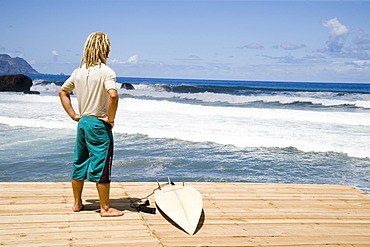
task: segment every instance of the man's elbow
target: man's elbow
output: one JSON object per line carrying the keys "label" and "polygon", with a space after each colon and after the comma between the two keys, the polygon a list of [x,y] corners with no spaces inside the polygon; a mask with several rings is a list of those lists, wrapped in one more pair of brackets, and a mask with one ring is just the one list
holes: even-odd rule
{"label": "man's elbow", "polygon": [[66,93],[67,92],[63,91],[63,89],[60,89],[58,93],[59,97],[61,97],[65,95]]}
{"label": "man's elbow", "polygon": [[62,97],[67,95],[67,93],[62,89],[60,89],[58,93],[59,97]]}
{"label": "man's elbow", "polygon": [[112,99],[110,100],[117,101],[118,101],[119,97],[117,90],[112,90],[114,89],[108,91],[109,95],[109,97]]}

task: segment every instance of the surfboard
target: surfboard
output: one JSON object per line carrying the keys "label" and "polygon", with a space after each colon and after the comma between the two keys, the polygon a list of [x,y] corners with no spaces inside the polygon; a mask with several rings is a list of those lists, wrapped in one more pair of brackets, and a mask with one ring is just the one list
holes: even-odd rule
{"label": "surfboard", "polygon": [[170,182],[169,185],[164,187],[160,187],[154,192],[154,196],[157,207],[172,220],[185,231],[192,236],[194,234],[197,228],[201,215],[203,206],[202,197],[199,191],[195,188],[191,186],[185,185],[172,185]]}

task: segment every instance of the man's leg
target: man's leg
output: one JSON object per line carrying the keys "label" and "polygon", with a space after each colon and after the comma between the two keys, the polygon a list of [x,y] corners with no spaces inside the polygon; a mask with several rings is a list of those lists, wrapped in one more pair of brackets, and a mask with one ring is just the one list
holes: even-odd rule
{"label": "man's leg", "polygon": [[99,194],[100,204],[101,209],[100,214],[103,217],[110,217],[121,216],[125,214],[121,211],[114,208],[110,207],[109,195],[110,191],[110,183],[96,183],[96,186]]}
{"label": "man's leg", "polygon": [[77,180],[71,179],[73,192],[74,198],[74,204],[73,208],[72,208],[74,212],[79,212],[82,208],[83,207],[82,200],[82,192],[84,184],[84,180]]}
{"label": "man's leg", "polygon": [[73,212],[79,212],[83,208],[82,199],[82,192],[84,184],[84,180],[87,179],[87,170],[89,162],[89,154],[85,140],[84,128],[86,124],[83,117],[78,123],[74,153],[72,172],[71,180],[74,198],[74,204],[72,208]]}

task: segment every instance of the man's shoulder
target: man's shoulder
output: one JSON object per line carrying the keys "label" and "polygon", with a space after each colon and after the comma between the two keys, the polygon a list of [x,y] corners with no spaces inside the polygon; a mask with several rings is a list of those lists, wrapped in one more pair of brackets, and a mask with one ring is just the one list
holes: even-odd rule
{"label": "man's shoulder", "polygon": [[86,71],[86,66],[84,63],[83,65],[78,67],[75,69],[74,70],[72,73],[72,74],[76,73],[80,73],[84,71]]}
{"label": "man's shoulder", "polygon": [[115,76],[115,71],[107,65],[102,63],[101,65],[101,69],[105,72],[103,73],[107,75],[114,76],[115,78],[116,74]]}
{"label": "man's shoulder", "polygon": [[115,71],[107,65],[103,63],[101,65],[101,69],[109,71]]}

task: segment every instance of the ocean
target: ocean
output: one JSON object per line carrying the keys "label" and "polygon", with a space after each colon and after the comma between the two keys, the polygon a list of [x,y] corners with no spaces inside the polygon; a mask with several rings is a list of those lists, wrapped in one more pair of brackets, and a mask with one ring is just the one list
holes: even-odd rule
{"label": "ocean", "polygon": [[[120,99],[114,130],[115,145],[112,177],[112,181],[166,181],[168,175],[173,181],[278,183],[329,184],[341,184],[355,187],[366,192],[370,193],[370,84],[358,83],[315,83],[172,79],[117,77],[117,83],[132,83],[136,90],[119,89]],[[60,103],[57,93],[62,83],[69,76],[57,75],[28,75],[34,80],[32,90],[40,91],[40,95],[34,95],[11,92],[0,92],[0,182],[27,181],[69,181],[74,145],[76,124],[65,113]],[[72,102],[77,110],[77,99],[72,95]]]}

